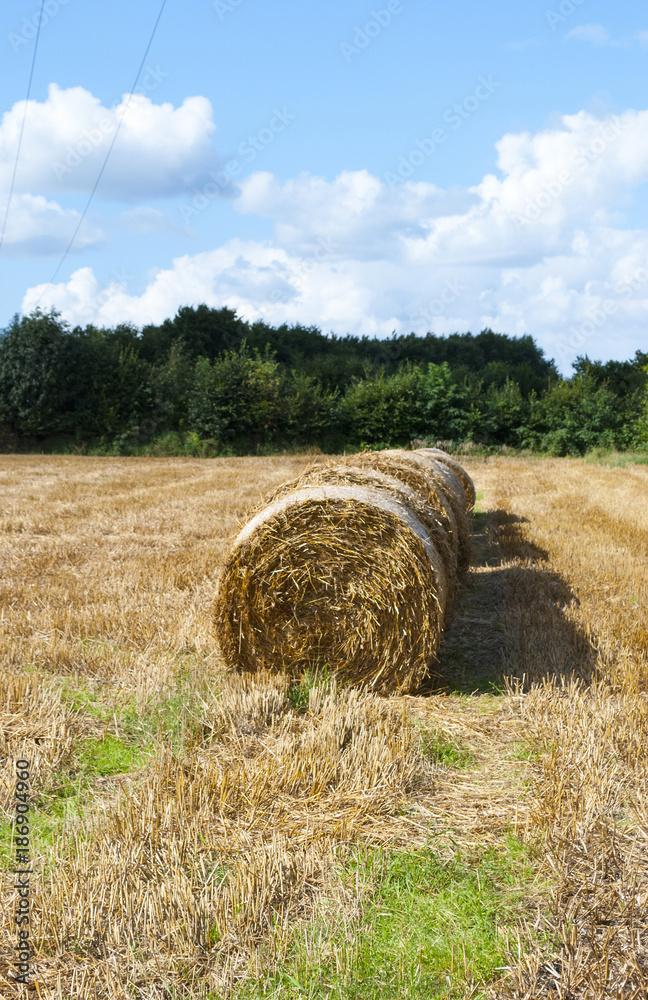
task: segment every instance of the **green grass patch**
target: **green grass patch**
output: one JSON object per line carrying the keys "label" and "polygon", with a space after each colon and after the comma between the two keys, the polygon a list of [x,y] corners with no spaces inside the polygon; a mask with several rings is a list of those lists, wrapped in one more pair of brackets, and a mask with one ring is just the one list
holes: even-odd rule
{"label": "green grass patch", "polygon": [[[463,1000],[476,982],[476,997],[484,997],[478,986],[497,979],[507,962],[507,929],[512,929],[523,916],[533,875],[532,858],[519,841],[511,837],[501,846],[470,856],[458,853],[450,860],[442,858],[430,848],[361,857],[358,862],[361,877],[377,881],[373,897],[355,928],[311,928],[294,945],[288,959],[278,971],[243,987],[239,996],[246,999],[280,997],[284,1000],[335,998],[339,1000],[393,1000],[404,996],[411,1000]],[[346,875],[355,881],[358,873],[351,868]]]}
{"label": "green grass patch", "polygon": [[328,664],[320,668],[315,668],[305,671],[300,677],[294,677],[286,693],[287,698],[293,709],[298,712],[304,712],[308,709],[311,690],[315,687],[331,689],[331,679],[328,672]]}
{"label": "green grass patch", "polygon": [[205,717],[204,699],[209,693],[205,686],[197,686],[194,674],[194,656],[183,654],[176,657],[178,666],[173,687],[162,694],[151,698],[143,708],[137,706],[134,697],[126,702],[123,697],[111,698],[109,689],[90,684],[81,679],[64,679],[61,690],[63,701],[73,709],[101,722],[114,731],[116,737],[123,740],[127,745],[138,744],[144,753],[149,753],[153,744],[160,741],[166,742],[176,751],[202,738],[210,728]]}
{"label": "green grass patch", "polygon": [[422,753],[425,758],[432,761],[449,767],[462,768],[471,767],[476,761],[475,755],[471,750],[437,729],[431,730],[423,729],[421,734],[422,738]]}
{"label": "green grass patch", "polygon": [[[51,848],[60,832],[64,822],[73,821],[83,816],[80,790],[78,784],[73,789],[67,789],[64,796],[47,796],[31,804],[29,815],[30,837],[30,854],[32,858],[47,854],[47,849]],[[15,865],[16,857],[16,849],[13,843],[13,821],[1,821],[0,826],[0,866],[6,871]],[[47,874],[51,868],[48,860],[40,860],[38,868],[41,875]]]}
{"label": "green grass patch", "polygon": [[605,465],[611,467],[624,467],[631,463],[643,465],[648,464],[648,450],[639,452],[635,451],[629,451],[621,452],[613,450],[595,449],[585,455],[585,461],[589,463],[595,463]]}
{"label": "green grass patch", "polygon": [[100,739],[91,739],[83,741],[77,756],[77,762],[80,772],[84,775],[93,775],[105,777],[123,773],[127,773],[141,766],[146,758],[144,750],[139,746],[130,744],[115,736],[107,734]]}
{"label": "green grass patch", "polygon": [[532,743],[526,740],[522,740],[513,744],[509,755],[511,760],[520,760],[534,762],[538,761],[551,750],[551,746],[546,743]]}

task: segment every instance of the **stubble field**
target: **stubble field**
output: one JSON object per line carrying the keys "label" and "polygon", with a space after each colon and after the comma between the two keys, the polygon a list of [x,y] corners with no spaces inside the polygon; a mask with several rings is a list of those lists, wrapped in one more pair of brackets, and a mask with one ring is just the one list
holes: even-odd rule
{"label": "stubble field", "polygon": [[[474,520],[475,557],[427,688],[415,697],[391,698],[339,689],[326,678],[229,675],[220,664],[210,614],[219,567],[236,526],[263,495],[313,462],[309,456],[204,460],[0,456],[0,806],[3,885],[0,984],[3,994],[49,998],[294,997],[392,997],[646,998],[648,982],[648,468],[611,469],[577,460],[464,459],[481,497]],[[32,987],[16,987],[10,979],[15,945],[12,826],[15,759],[32,761]]]}

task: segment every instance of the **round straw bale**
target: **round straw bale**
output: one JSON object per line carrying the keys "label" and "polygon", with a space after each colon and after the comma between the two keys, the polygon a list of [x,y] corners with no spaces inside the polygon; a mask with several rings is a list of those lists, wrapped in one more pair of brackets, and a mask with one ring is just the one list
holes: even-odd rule
{"label": "round straw bale", "polygon": [[[456,541],[457,567],[460,574],[469,566],[472,550],[472,536],[470,520],[466,510],[466,497],[461,481],[448,467],[438,464],[432,456],[398,449],[389,449],[379,452],[362,452],[363,462],[387,472],[388,463],[394,463],[393,471],[388,473],[396,477],[401,476],[396,468],[416,469],[427,486],[419,486],[418,490],[431,489],[441,494],[452,511]],[[361,456],[352,456],[354,461]]]}
{"label": "round straw bale", "polygon": [[466,471],[456,458],[441,450],[436,448],[425,448],[423,449],[418,449],[419,453],[432,455],[437,460],[441,462],[449,468],[459,477],[466,495],[466,499],[469,511],[472,511],[475,505],[476,495],[473,481]]}
{"label": "round straw bale", "polygon": [[342,464],[336,459],[324,465],[318,464],[309,467],[299,478],[281,485],[266,501],[266,505],[270,505],[289,493],[305,487],[319,485],[353,485],[383,491],[397,499],[412,511],[428,531],[441,558],[445,579],[440,589],[447,603],[451,601],[456,586],[457,568],[457,555],[449,533],[455,520],[450,508],[450,516],[434,496],[434,506],[428,502],[425,496],[400,479],[373,468],[352,465],[352,456]]}
{"label": "round straw bale", "polygon": [[336,464],[376,471],[395,479],[416,493],[429,506],[440,523],[443,530],[444,541],[440,543],[440,550],[448,569],[449,576],[453,577],[457,571],[460,542],[459,525],[445,486],[439,477],[434,478],[430,473],[429,460],[410,452],[392,450],[379,452],[368,451],[336,459]]}
{"label": "round straw bale", "polygon": [[458,569],[460,573],[465,572],[469,566],[472,554],[472,531],[470,518],[466,504],[466,495],[462,482],[454,471],[431,455],[422,455],[421,457],[428,467],[428,473],[435,482],[443,488],[452,506],[458,526],[459,545],[458,560]]}
{"label": "round straw bale", "polygon": [[406,505],[383,490],[352,485],[307,486],[281,498],[251,519],[235,540],[221,576],[215,608],[215,621],[222,652],[227,664],[238,670],[300,671],[326,667],[344,681],[366,685],[383,693],[411,691],[422,680],[438,648],[442,623],[444,569],[429,532]]}

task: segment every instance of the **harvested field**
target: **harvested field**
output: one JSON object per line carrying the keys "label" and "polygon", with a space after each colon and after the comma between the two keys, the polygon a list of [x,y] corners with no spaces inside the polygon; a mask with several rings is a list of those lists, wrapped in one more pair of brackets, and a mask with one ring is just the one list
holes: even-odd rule
{"label": "harvested field", "polygon": [[478,493],[473,564],[441,645],[438,673],[417,696],[390,698],[334,687],[325,678],[229,675],[221,666],[210,619],[215,585],[229,541],[264,495],[308,468],[310,456],[205,460],[101,459],[0,456],[0,793],[4,887],[0,965],[2,996],[21,995],[11,980],[16,896],[9,880],[14,759],[27,756],[33,772],[33,968],[38,985],[21,994],[46,998],[297,997],[466,997],[567,998],[646,997],[648,987],[648,469],[607,469],[575,460],[465,459]]}

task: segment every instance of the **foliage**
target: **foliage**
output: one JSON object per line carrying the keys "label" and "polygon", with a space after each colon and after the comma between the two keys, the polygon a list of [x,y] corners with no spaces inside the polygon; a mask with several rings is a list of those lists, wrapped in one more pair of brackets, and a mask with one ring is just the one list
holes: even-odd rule
{"label": "foliage", "polygon": [[646,377],[646,384],[643,394],[642,403],[636,426],[636,438],[639,445],[648,446],[648,363],[644,366],[644,370]]}
{"label": "foliage", "polygon": [[0,357],[0,420],[20,434],[56,433],[70,429],[67,417],[73,403],[68,349],[70,342],[68,326],[59,320],[55,313],[46,316],[38,310],[32,316],[21,319],[16,315],[3,336]]}
{"label": "foliage", "polygon": [[15,318],[0,335],[0,449],[78,451],[99,454],[180,454],[204,456],[317,445],[331,452],[349,447],[408,446],[412,440],[472,441],[478,446],[529,448],[557,455],[579,455],[593,449],[639,449],[648,444],[648,354],[638,351],[633,361],[601,363],[578,357],[572,378],[561,378],[530,336],[514,338],[488,330],[448,336],[396,336],[386,339],[326,336],[315,327],[246,323],[230,308],[199,307],[182,307],[174,318],[139,330],[126,323],[110,329],[71,327],[54,311]]}
{"label": "foliage", "polygon": [[553,385],[543,397],[532,399],[527,430],[522,445],[555,455],[582,455],[594,447],[613,448],[623,439],[625,429],[623,412],[618,408],[618,398],[606,383],[598,384],[594,376],[588,370],[578,373],[570,380],[564,380]]}
{"label": "foliage", "polygon": [[347,428],[351,438],[356,441],[407,443],[414,437],[447,438],[465,438],[471,431],[471,409],[466,388],[456,383],[447,364],[437,365],[429,363],[424,367],[406,363],[392,376],[381,371],[377,376],[354,381],[345,394],[344,406]]}
{"label": "foliage", "polygon": [[267,350],[263,356],[256,350],[250,353],[244,340],[239,350],[225,351],[212,362],[206,357],[197,358],[193,374],[193,382],[189,392],[187,420],[190,428],[203,436],[224,442],[244,437],[263,440],[277,431],[280,418],[280,379],[278,363]]}

